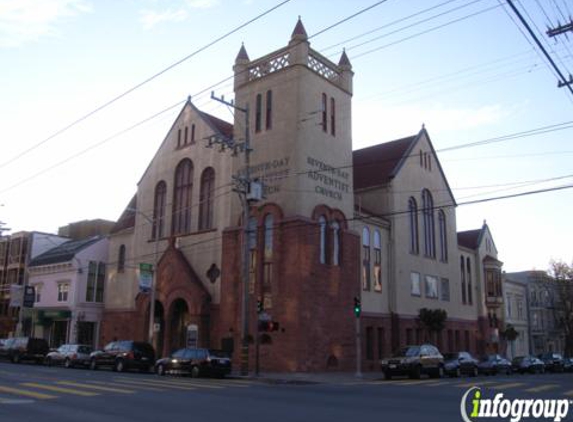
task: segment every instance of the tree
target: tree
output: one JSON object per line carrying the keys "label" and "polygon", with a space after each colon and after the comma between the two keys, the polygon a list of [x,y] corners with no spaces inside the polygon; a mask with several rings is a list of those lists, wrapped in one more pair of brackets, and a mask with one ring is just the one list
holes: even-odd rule
{"label": "tree", "polygon": [[509,342],[512,342],[516,340],[519,335],[519,334],[512,324],[507,324],[504,331],[500,334]]}
{"label": "tree", "polygon": [[550,266],[549,273],[555,281],[555,301],[554,314],[556,326],[563,330],[565,337],[565,354],[568,356],[573,356],[573,263],[570,265],[562,261],[551,261]]}
{"label": "tree", "polygon": [[445,322],[447,318],[447,311],[440,309],[435,309],[421,308],[419,311],[419,315],[418,317],[423,326],[430,332],[434,332],[438,333],[442,331],[445,327]]}

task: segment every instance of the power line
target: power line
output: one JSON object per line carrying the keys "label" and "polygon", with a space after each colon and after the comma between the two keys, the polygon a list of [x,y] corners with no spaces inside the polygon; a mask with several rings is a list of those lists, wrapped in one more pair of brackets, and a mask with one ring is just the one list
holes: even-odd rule
{"label": "power line", "polygon": [[102,110],[106,108],[138,89],[179,65],[223,40],[228,37],[291,1],[292,0],[283,0],[278,4],[260,14],[210,42],[151,76],[123,92],[67,125],[44,139],[21,152],[4,162],[0,164],[0,169],[10,164],[46,143],[52,139],[60,135]]}

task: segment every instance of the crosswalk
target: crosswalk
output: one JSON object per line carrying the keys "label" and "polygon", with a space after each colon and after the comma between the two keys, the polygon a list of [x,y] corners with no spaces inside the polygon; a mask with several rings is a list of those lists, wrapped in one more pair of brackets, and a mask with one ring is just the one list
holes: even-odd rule
{"label": "crosswalk", "polygon": [[[512,381],[505,379],[494,381],[482,381],[480,378],[472,381],[461,381],[426,379],[420,380],[378,380],[370,382],[370,384],[403,387],[414,386],[429,387],[450,387],[454,388],[465,389],[477,386],[502,392],[505,391],[510,391],[530,393],[553,393],[557,395],[573,398],[573,390],[570,389],[573,383],[566,385],[553,382],[549,382],[545,384],[533,385],[529,382],[523,381]],[[365,382],[352,384],[360,384],[364,386]]]}
{"label": "crosswalk", "polygon": [[229,388],[236,389],[248,388],[253,383],[247,380],[221,380],[203,379],[161,378],[118,376],[114,376],[107,380],[60,380],[56,379],[37,381],[16,382],[9,385],[0,385],[0,404],[27,403],[44,400],[52,400],[64,397],[76,396],[83,397],[92,397],[104,395],[123,395],[136,394],[140,392],[167,392],[171,391],[190,392],[204,390],[217,391]]}

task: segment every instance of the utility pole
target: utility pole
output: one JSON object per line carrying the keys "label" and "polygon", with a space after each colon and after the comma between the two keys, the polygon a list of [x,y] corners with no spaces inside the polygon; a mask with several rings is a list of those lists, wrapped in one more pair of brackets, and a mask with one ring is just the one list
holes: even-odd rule
{"label": "utility pole", "polygon": [[235,140],[219,136],[210,136],[207,147],[211,147],[215,144],[221,144],[221,152],[227,148],[231,149],[236,156],[239,150],[244,151],[244,163],[245,167],[243,175],[233,176],[233,179],[236,185],[234,189],[239,195],[243,210],[243,246],[242,281],[243,285],[242,310],[241,316],[242,322],[242,335],[240,361],[240,369],[241,375],[248,375],[249,353],[249,282],[250,265],[249,246],[250,229],[249,225],[250,217],[250,202],[261,199],[251,195],[250,154],[252,150],[250,146],[250,115],[248,103],[244,108],[236,105],[232,102],[225,101],[223,97],[217,98],[212,91],[211,98],[245,114],[245,139],[243,144],[236,142]]}
{"label": "utility pole", "polygon": [[558,35],[563,34],[569,31],[573,32],[573,21],[572,19],[569,23],[562,25],[560,25],[555,28],[549,28],[546,33],[549,37],[553,37]]}

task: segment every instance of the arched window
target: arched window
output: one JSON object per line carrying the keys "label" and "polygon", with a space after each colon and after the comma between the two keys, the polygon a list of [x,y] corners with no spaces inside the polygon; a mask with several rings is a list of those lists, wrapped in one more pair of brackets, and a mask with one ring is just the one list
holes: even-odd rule
{"label": "arched window", "polygon": [[118,273],[121,273],[125,271],[126,251],[126,246],[122,244],[123,245],[120,245],[118,253],[117,270]]}
{"label": "arched window", "polygon": [[460,267],[461,283],[462,303],[466,305],[466,275],[464,262],[464,258],[462,255],[460,258]]}
{"label": "arched window", "polygon": [[363,228],[362,236],[363,256],[362,280],[363,290],[370,290],[371,281],[370,258],[370,230],[366,227]]}
{"label": "arched window", "polygon": [[153,221],[151,237],[152,239],[161,238],[165,236],[164,229],[165,216],[166,198],[166,193],[167,187],[165,181],[160,181],[156,186],[154,200]]}
{"label": "arched window", "polygon": [[195,143],[195,124],[192,124],[191,127],[191,143]]}
{"label": "arched window", "polygon": [[188,159],[183,159],[178,165],[175,172],[174,195],[172,222],[172,234],[176,235],[191,233],[191,199],[193,183],[193,163]]}
{"label": "arched window", "polygon": [[470,259],[469,256],[466,260],[467,281],[467,296],[468,304],[472,305],[472,283],[471,270]]}
{"label": "arched window", "polygon": [[373,239],[374,259],[374,291],[380,292],[382,291],[381,268],[381,236],[379,230],[375,230]]}
{"label": "arched window", "polygon": [[321,111],[322,113],[322,119],[321,123],[323,131],[327,133],[327,96],[324,92],[322,95]]}
{"label": "arched window", "polygon": [[326,250],[327,246],[327,225],[326,218],[321,215],[318,220],[319,221],[320,235],[320,263],[326,264],[326,260],[327,254]]}
{"label": "arched window", "polygon": [[272,281],[273,248],[274,221],[273,214],[267,214],[264,220],[264,258],[263,275],[265,284],[270,284]]}
{"label": "arched window", "polygon": [[330,114],[331,134],[333,136],[337,135],[336,134],[335,117],[335,99],[331,97],[330,102],[331,114]]}
{"label": "arched window", "polygon": [[419,254],[419,244],[418,221],[418,210],[416,200],[411,196],[408,203],[409,217],[410,241],[410,253],[415,254]]}
{"label": "arched window", "polygon": [[425,189],[422,192],[422,197],[423,207],[422,211],[423,215],[424,231],[424,236],[425,256],[432,258],[436,258],[435,249],[435,234],[434,211],[433,199],[429,190]]}
{"label": "arched window", "polygon": [[201,177],[200,194],[199,223],[199,230],[205,230],[213,228],[213,203],[214,195],[215,173],[214,169],[212,167],[208,167],[203,172]]}
{"label": "arched window", "polygon": [[257,94],[256,98],[255,119],[255,129],[256,133],[261,131],[262,111],[262,96],[261,94]]}
{"label": "arched window", "polygon": [[272,92],[273,91],[269,90],[266,93],[266,127],[265,125],[266,130],[268,130],[272,128]]}
{"label": "arched window", "polygon": [[448,260],[447,232],[446,219],[444,211],[440,210],[438,213],[439,229],[440,253],[440,260],[443,262],[447,262]]}
{"label": "arched window", "polygon": [[331,222],[332,236],[332,264],[337,266],[340,265],[340,224],[336,221]]}

